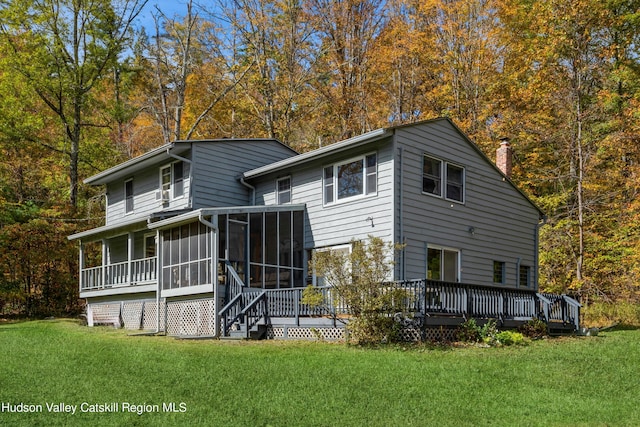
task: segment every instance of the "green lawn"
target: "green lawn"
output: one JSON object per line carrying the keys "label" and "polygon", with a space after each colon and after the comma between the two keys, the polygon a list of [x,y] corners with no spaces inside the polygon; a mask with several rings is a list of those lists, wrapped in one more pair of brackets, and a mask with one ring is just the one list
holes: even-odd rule
{"label": "green lawn", "polygon": [[[525,347],[444,349],[411,348],[365,349],[321,342],[247,342],[181,341],[166,337],[130,336],[123,330],[81,327],[69,320],[0,324],[0,405],[42,405],[42,412],[24,413],[0,412],[0,425],[198,425],[231,426],[387,426],[569,425],[573,426],[640,425],[640,330],[612,330],[597,337],[544,340]],[[76,414],[50,413],[47,404],[61,403],[77,406]],[[93,405],[116,402],[119,412],[83,413]],[[147,404],[152,411],[141,414],[125,412],[125,406]],[[173,402],[186,412],[165,412],[162,407]]]}

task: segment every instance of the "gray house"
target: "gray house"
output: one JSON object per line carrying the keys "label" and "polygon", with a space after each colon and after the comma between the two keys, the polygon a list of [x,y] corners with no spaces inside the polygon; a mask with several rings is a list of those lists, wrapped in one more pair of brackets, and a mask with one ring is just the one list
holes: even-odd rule
{"label": "gray house", "polygon": [[258,327],[272,336],[307,336],[310,325],[325,327],[328,337],[342,333],[332,313],[319,313],[300,303],[301,289],[316,280],[307,271],[307,263],[317,249],[349,250],[352,240],[362,240],[371,235],[406,245],[396,256],[394,276],[387,278],[411,289],[415,296],[415,312],[432,323],[434,318],[495,317],[504,322],[541,317],[577,326],[577,304],[566,297],[537,294],[537,238],[544,214],[510,180],[510,147],[505,143],[498,149],[499,169],[449,119],[438,119],[402,126],[380,129],[300,155],[273,139],[186,141],[173,142],[87,179],[85,183],[106,186],[106,225],[68,237],[80,241],[80,297],[86,299],[89,323],[123,322],[126,327],[166,332],[173,335],[221,336],[244,326],[243,335]]}

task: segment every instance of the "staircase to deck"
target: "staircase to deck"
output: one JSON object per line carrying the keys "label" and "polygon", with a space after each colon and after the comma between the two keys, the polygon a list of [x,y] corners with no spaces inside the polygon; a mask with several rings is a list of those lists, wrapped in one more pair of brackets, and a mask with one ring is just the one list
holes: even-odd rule
{"label": "staircase to deck", "polygon": [[261,339],[266,338],[268,321],[267,308],[267,295],[265,291],[247,287],[237,273],[228,262],[226,266],[230,285],[229,288],[231,299],[220,311],[218,315],[221,320],[221,339]]}

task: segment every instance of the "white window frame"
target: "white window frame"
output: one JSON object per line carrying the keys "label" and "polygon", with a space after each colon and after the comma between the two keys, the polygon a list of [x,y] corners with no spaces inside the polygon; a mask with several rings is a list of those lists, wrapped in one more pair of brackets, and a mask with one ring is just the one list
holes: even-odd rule
{"label": "white window frame", "polygon": [[[168,191],[169,193],[169,200],[176,200],[181,199],[185,197],[185,185],[184,162],[182,162],[182,194],[176,196],[175,192],[176,188],[176,182],[175,165],[182,161],[177,161],[168,164],[162,165],[159,169],[159,187],[161,192]],[[168,184],[163,183],[164,170],[170,169],[169,176],[170,176]]]}
{"label": "white window frame", "polygon": [[[347,244],[342,244],[330,246],[315,248],[311,251],[316,253],[320,252],[335,251],[345,252],[348,257],[350,256],[353,250],[353,245],[349,243]],[[315,270],[312,276],[312,284],[315,286],[326,286],[326,283],[324,283],[324,277],[315,275]],[[312,264],[314,257],[312,254]]]}
{"label": "white window frame", "polygon": [[[365,154],[347,159],[346,160],[323,166],[322,171],[322,180],[323,206],[330,206],[363,198],[372,197],[376,197],[378,193],[378,174],[379,157],[377,152],[370,152]],[[360,161],[362,162],[362,193],[356,195],[340,198],[338,197],[339,193],[339,179],[338,175],[339,167],[345,165]],[[370,170],[367,166],[367,158],[375,154],[375,170]],[[368,185],[368,178],[375,175],[375,188],[371,189]],[[331,180],[329,183],[324,171],[330,167],[332,174]],[[331,200],[327,200],[327,189],[330,189],[332,195]]]}
{"label": "white window frame", "polygon": [[[466,196],[466,168],[459,164],[447,161],[426,153],[423,153],[422,162],[422,193],[429,196],[439,198],[456,203],[465,204]],[[424,176],[425,178],[424,161],[425,158],[429,158],[438,162],[440,167],[440,181],[439,194],[424,191]],[[461,189],[461,200],[458,200],[448,197],[448,193],[447,189],[448,185],[448,174],[449,166],[461,169],[462,176]]]}
{"label": "white window frame", "polygon": [[[133,182],[133,178],[130,178],[124,181],[124,189],[123,187],[124,195],[124,211],[125,215],[132,215],[135,211],[135,202]],[[131,195],[129,198],[127,195],[127,187],[130,182],[131,188]],[[128,209],[128,203],[129,199],[131,202],[131,210]]]}
{"label": "white window frame", "polygon": [[[440,261],[440,273],[441,277],[440,281],[447,281],[444,278],[444,257],[443,255],[444,251],[452,252],[456,253],[456,279],[453,283],[462,283],[461,258],[461,250],[456,248],[449,247],[436,245],[427,245],[427,262],[425,274],[425,277],[429,278],[429,258],[428,256],[429,250],[438,250],[441,252]],[[437,279],[427,279],[430,280],[439,280]]]}
{"label": "white window frame", "polygon": [[[276,195],[276,202],[278,205],[283,204],[291,204],[292,202],[292,185],[291,176],[285,176],[287,177],[282,177],[276,180],[276,187],[275,191]],[[288,179],[289,185],[288,191],[280,191],[280,182],[285,181],[287,181]],[[288,201],[283,202],[281,198],[281,195],[285,193],[288,193],[289,199]]]}

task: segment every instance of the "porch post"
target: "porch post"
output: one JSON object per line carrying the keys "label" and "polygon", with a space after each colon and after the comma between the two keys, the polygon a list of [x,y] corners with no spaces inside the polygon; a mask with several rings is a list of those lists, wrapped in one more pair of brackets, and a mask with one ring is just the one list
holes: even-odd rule
{"label": "porch post", "polygon": [[219,338],[220,330],[220,318],[219,314],[220,306],[218,285],[219,287],[218,274],[218,238],[219,240],[218,231],[218,215],[214,214],[211,219],[212,224],[216,227],[210,228],[212,234],[211,241],[211,269],[213,288],[213,294],[214,300],[213,304],[214,310],[214,336]]}
{"label": "porch post", "polygon": [[[156,230],[156,235],[155,239],[156,245],[156,280],[157,284],[156,295],[156,333],[160,333],[160,315],[161,309],[160,305],[161,297],[161,290],[162,258],[163,260],[162,247],[161,234],[160,230]],[[166,323],[165,326],[166,329]]]}
{"label": "porch post", "polygon": [[79,248],[79,279],[78,277],[79,285],[79,291],[82,291],[83,283],[83,271],[85,267],[84,262],[84,244],[81,239],[80,241]]}
{"label": "porch post", "polygon": [[102,259],[101,278],[101,282],[102,288],[105,288],[107,284],[106,281],[106,270],[108,262],[107,257],[107,250],[106,241],[107,240],[103,239],[101,240],[102,246]]}
{"label": "porch post", "polygon": [[130,286],[132,285],[133,277],[132,263],[134,246],[134,237],[133,232],[129,232],[128,235],[128,253],[127,276],[127,285]]}

